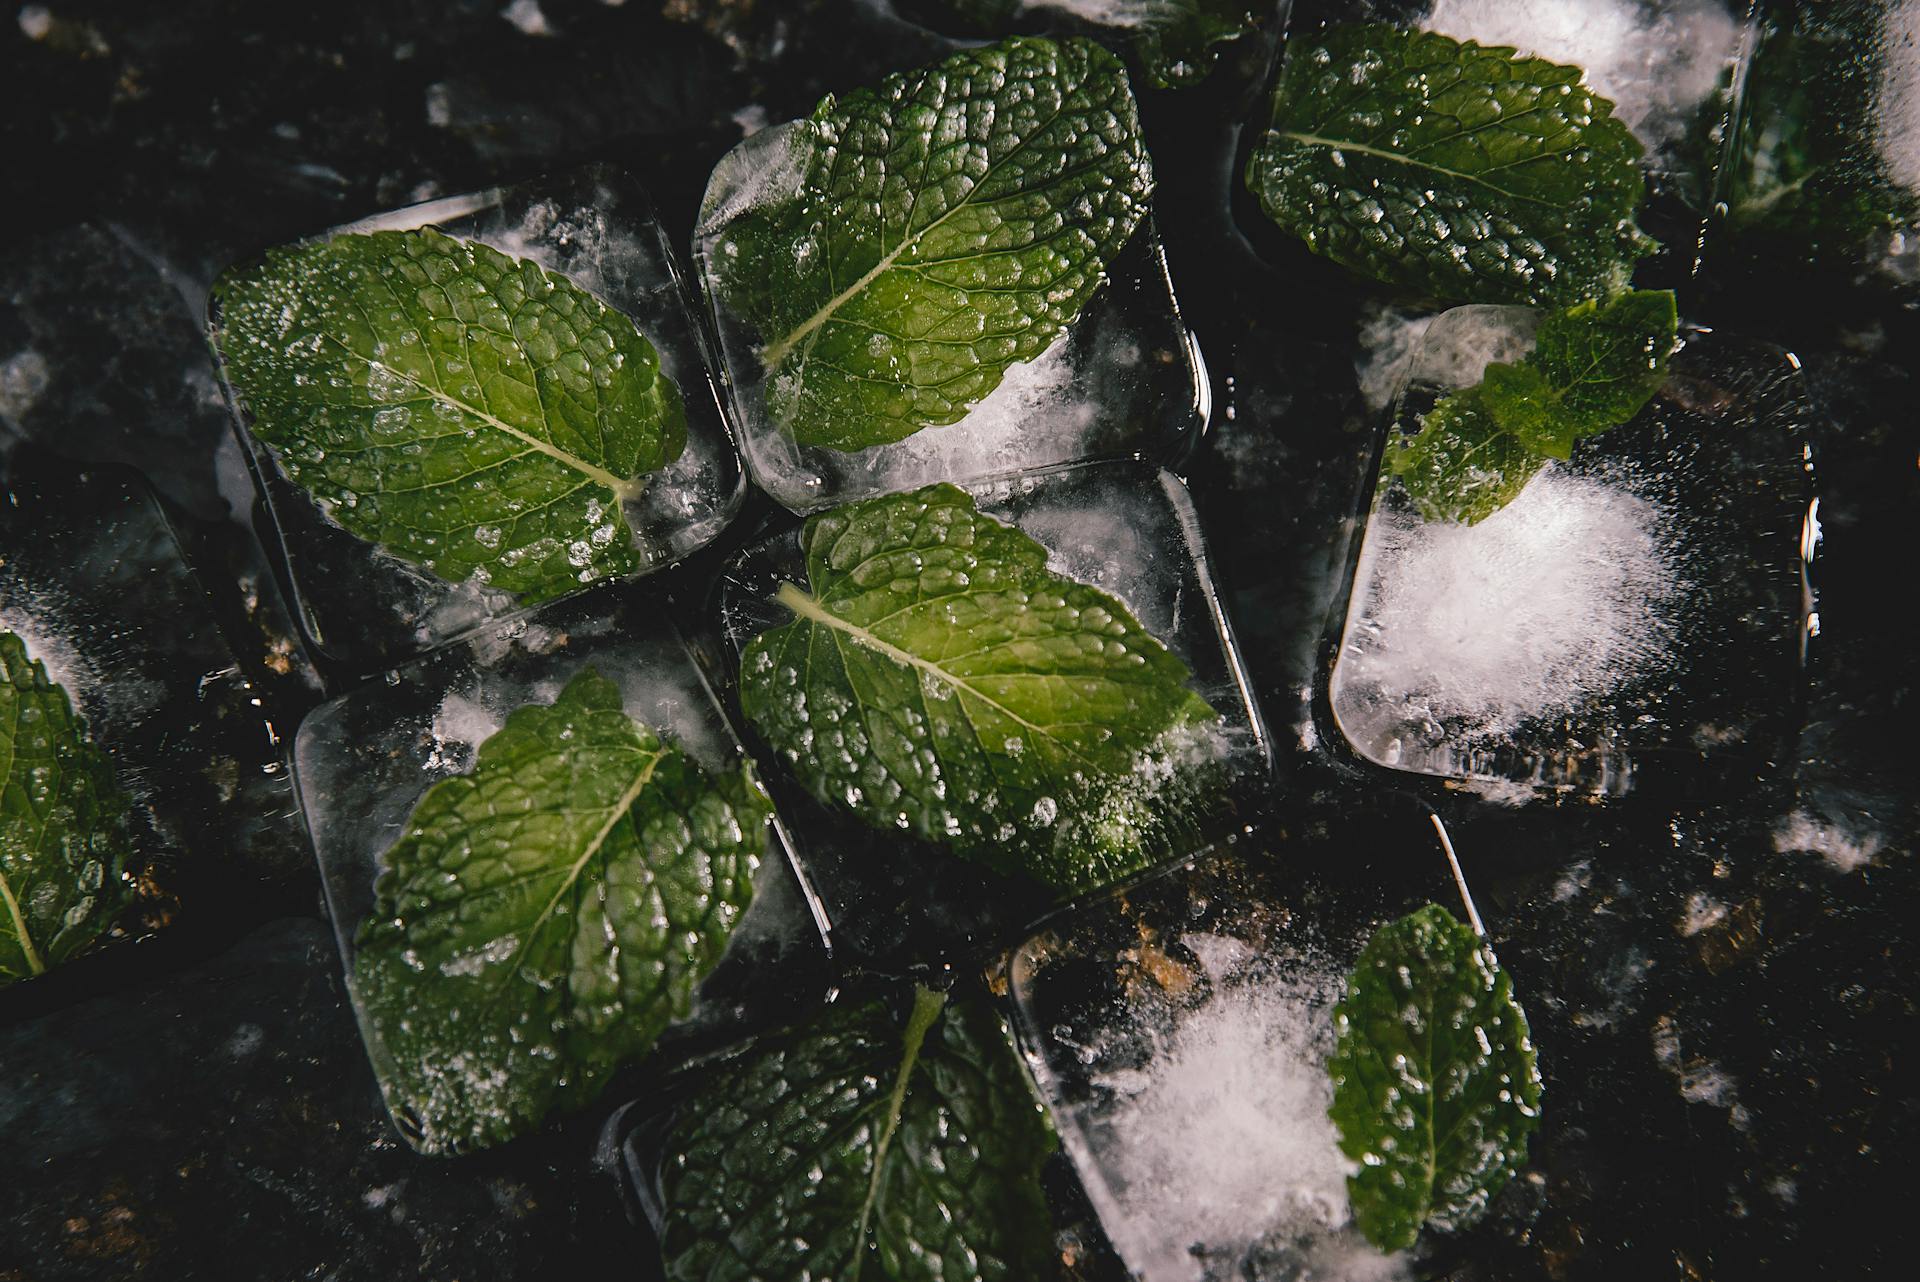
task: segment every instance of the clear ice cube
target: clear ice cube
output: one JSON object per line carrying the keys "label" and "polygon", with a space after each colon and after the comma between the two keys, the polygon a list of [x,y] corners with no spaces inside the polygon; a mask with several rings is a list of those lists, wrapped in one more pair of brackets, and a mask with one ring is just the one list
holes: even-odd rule
{"label": "clear ice cube", "polygon": [[726,232],[745,212],[791,197],[802,177],[801,122],[790,122],[751,135],[721,160],[710,181],[695,234],[695,249],[724,359],[733,415],[748,468],[759,486],[796,513],[943,480],[962,484],[1075,461],[1142,456],[1177,463],[1207,424],[1209,391],[1198,347],[1182,319],[1157,231],[1149,218],[1109,265],[1108,278],[1058,339],[1036,359],[1011,366],[1003,382],[952,425],[927,427],[898,442],[851,451],[797,443],[770,415],[761,336],[724,306],[718,277]]}
{"label": "clear ice cube", "polygon": [[[1162,848],[1149,863],[1180,857],[1243,824],[1269,780],[1271,749],[1213,576],[1197,514],[1183,484],[1171,474],[1141,462],[1078,464],[973,488],[982,511],[1013,524],[1050,550],[1050,568],[1114,594],[1192,670],[1191,686],[1220,714],[1220,731],[1210,764],[1224,767],[1217,803],[1197,814],[1170,802],[1154,817]],[[867,957],[969,956],[987,941],[1019,933],[1058,900],[1038,884],[1005,878],[904,833],[878,831],[845,811],[824,805],[798,785],[775,753],[760,751],[799,869],[817,892],[835,944]],[[730,565],[721,587],[722,620],[730,646],[729,681],[736,680],[740,652],[760,632],[787,623],[792,616],[771,598],[782,581],[805,582],[797,529],[746,551]]]}
{"label": "clear ice cube", "polygon": [[[1805,428],[1812,410],[1796,364],[1787,353],[1704,332],[1689,337],[1660,393],[1632,422],[1578,442],[1568,462],[1549,462],[1511,503],[1474,525],[1422,519],[1383,454],[1329,685],[1331,717],[1358,756],[1381,766],[1499,786],[1615,793],[1647,784],[1696,788],[1709,776],[1747,776],[1767,770],[1797,731],[1810,603],[1807,574],[1816,529]],[[1530,349],[1535,313],[1520,308],[1470,307],[1448,311],[1430,326],[1395,408],[1390,434],[1411,434],[1447,390],[1476,383],[1489,360],[1512,360]]]}
{"label": "clear ice cube", "polygon": [[[717,704],[695,652],[653,598],[629,584],[612,584],[539,609],[494,621],[377,681],[322,705],[305,719],[295,740],[293,762],[299,802],[318,861],[351,992],[358,927],[373,909],[375,880],[414,808],[436,782],[471,770],[479,747],[517,707],[552,702],[573,676],[589,665],[621,687],[625,712],[683,749],[708,771],[737,769],[744,752]],[[807,888],[794,882],[777,837],[770,837],[752,902],[731,936],[727,954],[706,981],[694,1013],[668,1036],[711,1035],[751,1016],[768,1000],[741,971],[769,959],[810,973],[820,957],[818,911]],[[362,1026],[377,1073],[388,1060],[375,1024],[363,1018]],[[389,1100],[403,1134],[403,1101]],[[771,983],[764,989],[786,993],[785,983]]]}
{"label": "clear ice cube", "polygon": [[[620,169],[600,164],[553,179],[430,201],[334,228],[323,235],[435,227],[453,237],[473,240],[555,271],[628,316],[659,353],[662,370],[678,384],[687,412],[687,446],[677,461],[649,476],[642,492],[623,506],[637,548],[652,569],[676,561],[715,538],[744,497],[744,480],[713,382],[704,330],[689,306],[686,285],[645,193]],[[451,584],[383,552],[333,523],[310,497],[287,479],[268,450],[238,422],[235,428],[263,494],[263,537],[283,550],[302,625],[314,650],[353,677],[367,677],[519,608],[509,595],[476,582]]]}

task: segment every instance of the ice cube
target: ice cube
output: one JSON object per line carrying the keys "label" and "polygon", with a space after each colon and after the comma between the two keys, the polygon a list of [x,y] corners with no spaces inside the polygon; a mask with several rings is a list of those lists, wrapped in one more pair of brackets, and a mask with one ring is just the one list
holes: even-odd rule
{"label": "ice cube", "polygon": [[[1658,758],[1691,773],[1701,758],[1766,762],[1793,732],[1810,603],[1804,587],[1811,494],[1803,429],[1811,412],[1796,366],[1780,353],[1717,335],[1700,335],[1674,358],[1667,385],[1632,422],[1577,442],[1569,461],[1548,461],[1509,504],[1474,524],[1424,519],[1383,458],[1330,685],[1331,714],[1348,743],[1365,759],[1392,768],[1472,780],[1513,801],[1512,785],[1617,792],[1631,786],[1636,763]],[[1512,359],[1527,349],[1531,319],[1522,309],[1470,307],[1444,313],[1428,331],[1397,408],[1395,433],[1413,432],[1445,391],[1475,384],[1489,359]]]}
{"label": "ice cube", "polygon": [[[350,223],[327,234],[436,227],[449,235],[481,242],[560,274],[631,318],[679,389],[687,417],[687,446],[675,461],[645,478],[639,493],[624,500],[591,537],[616,537],[615,515],[624,516],[648,571],[673,562],[713,539],[744,497],[744,478],[720,410],[701,326],[689,308],[678,267],[644,193],[617,167],[594,166],[554,179],[432,201]],[[266,517],[279,533],[267,542],[283,547],[307,637],[319,655],[347,677],[365,678],[515,611],[519,603],[481,578],[451,584],[379,550],[331,522],[316,503],[284,477],[269,451],[236,427],[266,498]],[[474,537],[485,546],[490,533],[484,526]]]}
{"label": "ice cube", "polygon": [[761,352],[762,337],[724,304],[730,230],[743,215],[793,198],[804,175],[810,136],[794,123],[755,133],[722,159],[710,179],[694,241],[729,379],[734,420],[752,479],[796,513],[943,480],[965,483],[1074,461],[1139,456],[1177,462],[1206,423],[1208,396],[1200,353],[1180,315],[1158,234],[1149,218],[1109,265],[1105,282],[1052,345],[1035,359],[1011,366],[1002,382],[951,425],[926,427],[898,442],[852,451],[799,443],[780,427],[769,407],[770,388]]}

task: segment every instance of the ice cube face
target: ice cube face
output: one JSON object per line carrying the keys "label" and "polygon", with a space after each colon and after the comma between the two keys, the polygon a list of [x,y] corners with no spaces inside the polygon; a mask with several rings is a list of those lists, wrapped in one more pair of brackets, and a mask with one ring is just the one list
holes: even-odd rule
{"label": "ice cube face", "polygon": [[[629,318],[658,353],[662,370],[678,387],[686,412],[687,445],[676,461],[646,476],[640,493],[621,504],[636,546],[649,571],[671,563],[713,540],[738,508],[746,485],[711,373],[705,332],[690,305],[686,284],[644,192],[617,167],[597,165],[552,179],[431,201],[332,229],[322,236],[432,227],[458,239],[475,241],[560,274]],[[265,500],[260,515],[284,553],[306,639],[319,655],[354,677],[368,677],[521,607],[512,596],[479,582],[449,583],[346,532],[282,472],[272,450],[254,439],[237,413],[237,431]]]}
{"label": "ice cube face", "polygon": [[[663,612],[658,600],[628,584],[611,584],[548,606],[493,622],[401,669],[319,707],[304,720],[294,744],[294,781],[338,936],[350,993],[355,989],[356,932],[373,909],[375,881],[415,807],[434,783],[472,770],[479,747],[517,707],[552,703],[572,678],[589,665],[620,687],[626,713],[682,749],[709,773],[738,769],[745,753],[716,702],[695,652]],[[752,903],[730,937],[728,954],[708,979],[692,1024],[725,1023],[752,994],[739,992],[737,949],[808,966],[822,951],[811,894],[793,882],[777,840],[770,838]],[[363,1016],[360,1024],[385,1093],[393,1090],[389,1059],[373,1022]],[[398,1127],[407,1135],[404,1101],[388,1097]]]}
{"label": "ice cube face", "polygon": [[[1017,527],[1049,550],[1049,568],[1114,595],[1192,671],[1189,685],[1219,713],[1219,732],[1207,744],[1208,801],[1198,814],[1167,799],[1162,845],[1144,865],[1180,857],[1241,825],[1270,780],[1271,749],[1211,570],[1196,511],[1183,484],[1170,473],[1139,461],[1074,465],[972,487],[981,511]],[[971,958],[990,943],[1017,937],[1060,897],[1035,883],[1010,879],[901,831],[883,832],[805,792],[773,751],[759,751],[799,869],[817,894],[835,946],[867,958]],[[781,584],[807,582],[797,529],[745,552],[731,564],[721,583],[722,623],[730,649],[729,678],[737,682],[741,651],[760,633],[791,621],[790,612],[772,599]]]}
{"label": "ice cube face", "polygon": [[766,340],[724,303],[729,228],[747,212],[792,196],[801,174],[795,122],[756,133],[723,158],[709,183],[694,247],[724,360],[727,385],[743,454],[754,481],[785,507],[801,513],[876,494],[903,491],[940,480],[962,484],[1076,461],[1137,457],[1177,463],[1207,424],[1209,391],[1198,348],[1182,319],[1157,231],[1149,219],[1110,264],[1106,281],[1054,343],[1036,359],[1011,366],[1001,384],[951,425],[926,427],[897,442],[850,451],[797,442],[779,423],[769,403],[770,386],[761,350]]}
{"label": "ice cube face", "polygon": [[240,669],[168,522],[144,481],[130,469],[109,465],[83,468],[23,446],[0,459],[0,629],[13,632],[67,694],[110,761],[131,806],[135,840],[145,868],[133,868],[167,892],[180,893],[184,882],[246,884],[265,873],[285,870],[299,838],[287,816],[290,798],[281,742]]}
{"label": "ice cube face", "polygon": [[1431,897],[1452,906],[1436,850],[1426,878],[1375,864],[1433,850],[1431,834],[1408,807],[1335,820],[1319,837],[1248,838],[1214,849],[1147,882],[1065,913],[1011,955],[1008,988],[1017,1038],[1063,1144],[1111,1241],[1135,1277],[1147,1282],[1235,1282],[1247,1278],[1386,1279],[1405,1275],[1404,1265],[1374,1251],[1350,1224],[1346,1162],[1327,1112],[1333,1090],[1324,1062],[1334,1043],[1333,1013],[1347,974],[1372,930]]}
{"label": "ice cube face", "polygon": [[[1578,442],[1568,462],[1549,462],[1509,504],[1475,524],[1424,520],[1383,455],[1329,685],[1331,716],[1355,753],[1378,766],[1488,785],[1612,794],[1650,785],[1688,789],[1763,772],[1796,731],[1809,623],[1808,565],[1818,535],[1804,427],[1812,411],[1796,365],[1787,353],[1702,333],[1673,358],[1666,386],[1632,422]],[[1489,361],[1515,359],[1530,349],[1535,314],[1527,309],[1477,306],[1447,311],[1429,327],[1394,409],[1389,434],[1410,435],[1447,390],[1476,384]]]}

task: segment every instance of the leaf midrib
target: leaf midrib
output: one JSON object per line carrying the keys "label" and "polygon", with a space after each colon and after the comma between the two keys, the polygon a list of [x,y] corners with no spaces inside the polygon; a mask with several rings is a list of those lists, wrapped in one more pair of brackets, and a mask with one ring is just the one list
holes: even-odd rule
{"label": "leaf midrib", "polygon": [[902,1060],[888,1099],[883,1128],[875,1144],[873,1163],[867,1191],[858,1220],[855,1245],[848,1282],[857,1282],[865,1259],[868,1229],[883,1181],[885,1161],[902,1116],[908,1087],[927,1033],[945,1005],[945,993],[922,987],[916,990],[915,1004],[902,1038]]}
{"label": "leaf midrib", "polygon": [[[1561,205],[1553,200],[1508,189],[1489,181],[1485,177],[1419,159],[1411,155],[1357,142],[1290,130],[1276,131],[1276,136],[1306,145],[1341,151],[1350,151],[1428,171],[1476,185],[1514,200],[1524,201],[1556,210]],[[1508,168],[1542,158],[1539,154],[1500,167]]]}
{"label": "leaf midrib", "polygon": [[[621,478],[604,468],[581,459],[477,406],[469,403],[375,358],[364,355],[329,333],[321,336],[352,359],[362,362],[371,370],[385,372],[418,389],[431,399],[472,416],[605,487],[622,503],[637,499],[644,487],[642,482]],[[540,397],[539,388],[534,386],[536,397]]]}
{"label": "leaf midrib", "polygon": [[[1053,727],[1040,725],[1028,720],[976,686],[938,664],[907,651],[831,612],[814,596],[790,582],[781,584],[774,598],[807,621],[845,635],[856,644],[889,659],[922,672],[987,705],[1094,770],[1106,772],[1102,765],[1053,732]],[[1050,677],[1058,674],[1032,673],[1026,675]]]}

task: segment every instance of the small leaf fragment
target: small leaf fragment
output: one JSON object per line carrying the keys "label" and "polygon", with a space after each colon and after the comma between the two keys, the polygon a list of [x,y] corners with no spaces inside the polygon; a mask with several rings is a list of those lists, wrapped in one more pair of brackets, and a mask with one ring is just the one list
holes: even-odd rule
{"label": "small leaf fragment", "polygon": [[426,1152],[456,1151],[500,1142],[536,1124],[551,1108],[592,1098],[614,1066],[647,1050],[671,1020],[684,1016],[750,900],[771,807],[748,768],[711,774],[625,713],[618,686],[589,667],[575,676],[551,705],[525,705],[481,745],[472,773],[441,780],[424,795],[384,863],[372,916],[360,927],[355,986],[390,1104]]}
{"label": "small leaf fragment", "polygon": [[1623,289],[1637,259],[1653,247],[1634,221],[1644,194],[1640,144],[1614,115],[1612,102],[1583,85],[1581,69],[1495,47],[1379,24],[1336,24],[1291,48],[1275,95],[1271,125],[1250,159],[1246,179],[1270,218],[1317,253],[1377,280],[1442,299],[1473,302],[1566,303]]}
{"label": "small leaf fragment", "polygon": [[799,443],[850,451],[897,441],[928,427],[953,424],[1000,383],[1011,364],[1035,359],[1052,344],[1105,279],[1105,266],[1134,233],[1147,210],[1153,179],[1126,73],[1114,55],[1083,39],[1018,38],[956,54],[933,66],[888,77],[875,88],[824,101],[810,118],[793,126],[790,155],[773,169],[790,170],[791,190],[761,194],[741,212],[724,161],[709,189],[701,225],[717,234],[710,260],[722,304],[760,335],[770,418]]}
{"label": "small leaf fragment", "polygon": [[742,653],[741,701],[747,716],[815,796],[884,830],[909,830],[969,857],[1072,891],[1112,882],[1148,861],[1156,824],[1171,820],[1179,787],[1205,774],[1217,713],[1186,684],[1190,671],[1113,596],[1049,570],[1046,549],[1020,530],[978,512],[966,491],[943,484],[846,505],[809,519],[801,534],[809,584],[786,584],[777,597],[796,617],[752,639]]}
{"label": "small leaf fragment", "polygon": [[475,579],[533,602],[645,567],[621,504],[641,491],[644,477],[678,459],[686,443],[685,406],[653,347],[628,318],[559,274],[480,244],[426,229],[335,236],[272,251],[261,264],[217,282],[216,345],[255,437],[273,448],[285,472],[349,532],[452,583]]}
{"label": "small leaf fragment", "polygon": [[1041,1169],[1055,1142],[996,1016],[977,1001],[952,1002],[923,988],[904,1023],[883,1002],[831,1009],[803,1029],[770,1039],[720,1071],[688,1105],[671,1133],[662,1169],[665,1272],[675,1282],[730,1282],[808,1276],[898,1282],[1028,1282],[1054,1271],[1052,1228],[1040,1183]]}
{"label": "small leaf fragment", "polygon": [[1335,1012],[1336,1045],[1328,1064],[1335,1091],[1329,1110],[1346,1156],[1360,1165],[1347,1182],[1355,1223],[1381,1250],[1406,1250],[1426,1223],[1450,1230],[1467,1227],[1484,1215],[1492,1197],[1524,1164],[1528,1137],[1539,1121],[1542,1085],[1524,1011],[1513,996],[1511,980],[1472,931],[1432,903],[1379,929],[1364,948]]}
{"label": "small leaf fragment", "polygon": [[127,802],[116,784],[111,764],[73,710],[66,689],[49,678],[43,662],[30,656],[22,638],[0,628],[0,987],[44,973],[95,943],[109,929],[128,897],[121,875],[131,856],[125,824]]}

